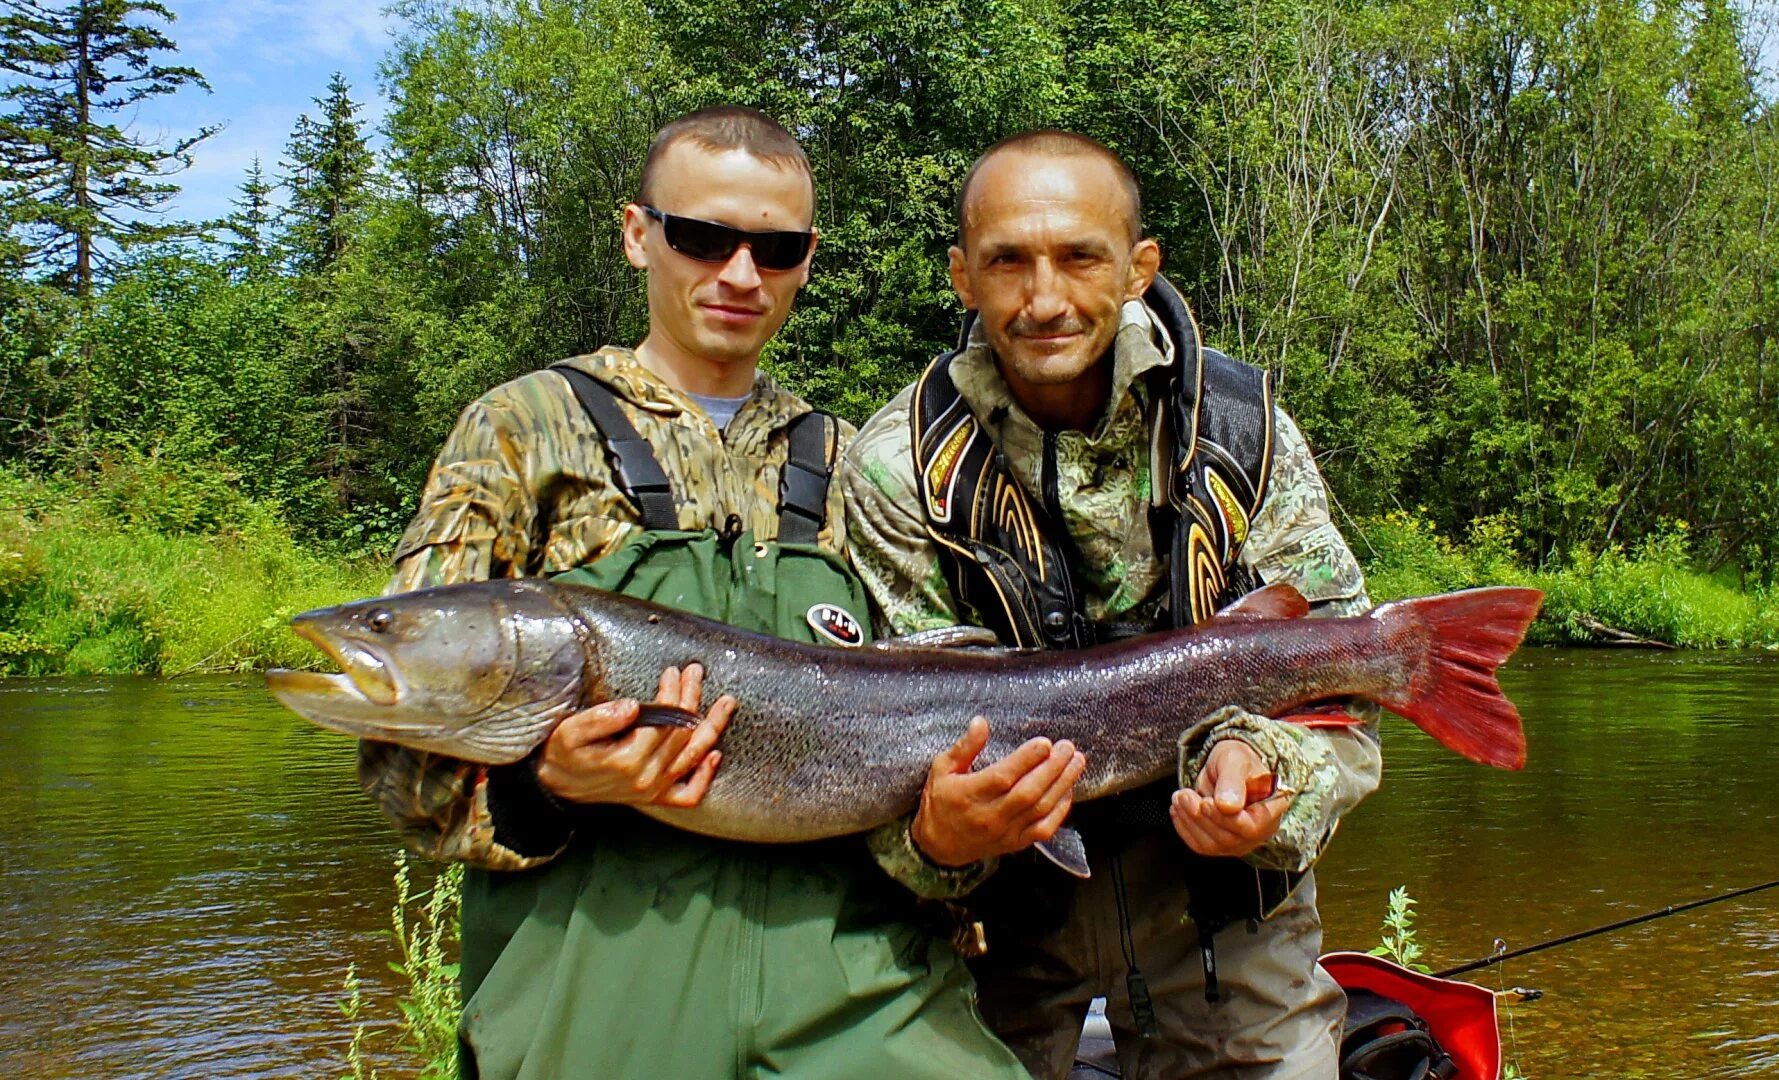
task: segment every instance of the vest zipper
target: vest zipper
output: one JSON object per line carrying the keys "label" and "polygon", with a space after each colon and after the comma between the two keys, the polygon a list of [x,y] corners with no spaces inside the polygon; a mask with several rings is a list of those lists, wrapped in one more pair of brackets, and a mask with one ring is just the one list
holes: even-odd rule
{"label": "vest zipper", "polygon": [[1057,432],[1046,430],[1044,434],[1044,444],[1041,481],[1042,495],[1047,513],[1058,527],[1067,529],[1060,504],[1057,455],[1057,446],[1058,436]]}
{"label": "vest zipper", "polygon": [[1082,601],[1075,589],[1067,561],[1075,552],[1073,541],[1060,501],[1057,448],[1059,437],[1058,432],[1046,430],[1044,436],[1041,481],[1043,506],[1055,537],[1053,551],[1058,557],[1051,574],[1061,586],[1061,592],[1070,607],[1040,612],[1043,635],[1051,648],[1083,647],[1092,643],[1086,632],[1086,621],[1080,614]]}

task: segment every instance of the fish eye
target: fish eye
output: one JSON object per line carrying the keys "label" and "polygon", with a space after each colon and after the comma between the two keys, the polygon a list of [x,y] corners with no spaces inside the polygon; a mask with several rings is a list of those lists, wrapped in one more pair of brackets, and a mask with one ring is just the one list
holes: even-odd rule
{"label": "fish eye", "polygon": [[387,609],[377,609],[368,616],[367,623],[372,632],[382,633],[387,631],[392,622],[393,617]]}

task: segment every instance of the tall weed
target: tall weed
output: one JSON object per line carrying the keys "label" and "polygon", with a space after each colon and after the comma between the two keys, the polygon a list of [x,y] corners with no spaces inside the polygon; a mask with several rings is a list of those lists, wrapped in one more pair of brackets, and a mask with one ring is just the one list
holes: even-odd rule
{"label": "tall weed", "polygon": [[[463,866],[454,862],[441,870],[427,890],[415,892],[413,881],[414,858],[404,851],[396,856],[394,878],[396,897],[392,912],[392,937],[398,958],[387,966],[404,981],[398,1003],[400,1018],[393,1025],[400,1035],[400,1060],[417,1071],[418,1080],[454,1080],[457,1076],[457,1023],[460,1010],[458,947]],[[377,1080],[378,1072],[370,1063],[375,1033],[365,1013],[365,1000],[355,967],[349,967],[343,983],[344,996],[339,1007],[353,1030],[343,1080]]]}

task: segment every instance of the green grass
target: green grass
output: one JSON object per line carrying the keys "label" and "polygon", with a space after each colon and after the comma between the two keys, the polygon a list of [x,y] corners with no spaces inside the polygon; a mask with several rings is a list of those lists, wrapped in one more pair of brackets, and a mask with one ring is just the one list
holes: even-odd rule
{"label": "green grass", "polygon": [[220,508],[228,521],[201,521],[170,529],[159,511],[181,511],[177,477],[158,488],[134,474],[127,486],[101,474],[81,482],[40,480],[0,472],[0,674],[26,676],[139,673],[165,675],[314,665],[321,656],[288,631],[287,617],[300,611],[377,593],[387,580],[388,568],[376,562],[343,560],[304,548],[269,507],[236,497]]}
{"label": "green grass", "polygon": [[1379,601],[1485,585],[1526,585],[1543,589],[1547,598],[1530,640],[1547,644],[1591,644],[1603,641],[1591,622],[1666,643],[1693,648],[1779,648],[1779,598],[1770,590],[1745,591],[1693,568],[1687,554],[1687,528],[1680,522],[1626,550],[1617,546],[1600,553],[1577,551],[1560,565],[1529,569],[1522,565],[1512,549],[1517,536],[1510,523],[1497,517],[1476,522],[1463,545],[1443,536],[1419,515],[1399,512],[1358,523],[1350,538],[1366,569],[1370,594]]}

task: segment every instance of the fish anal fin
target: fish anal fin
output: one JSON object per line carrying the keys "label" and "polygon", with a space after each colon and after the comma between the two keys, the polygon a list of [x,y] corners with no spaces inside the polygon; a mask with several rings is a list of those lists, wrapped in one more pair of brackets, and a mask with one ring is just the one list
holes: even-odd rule
{"label": "fish anal fin", "polygon": [[889,651],[992,647],[1000,646],[1000,641],[993,631],[983,627],[968,625],[958,625],[931,629],[900,636],[874,641],[870,647],[878,650]]}
{"label": "fish anal fin", "polygon": [[1047,841],[1038,842],[1034,846],[1038,852],[1061,869],[1080,879],[1088,879],[1091,875],[1082,838],[1076,830],[1064,825]]}
{"label": "fish anal fin", "polygon": [[1240,620],[1293,619],[1306,617],[1309,611],[1309,602],[1297,589],[1289,584],[1281,582],[1267,585],[1246,594],[1220,610],[1212,617],[1217,620]]}

